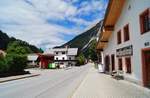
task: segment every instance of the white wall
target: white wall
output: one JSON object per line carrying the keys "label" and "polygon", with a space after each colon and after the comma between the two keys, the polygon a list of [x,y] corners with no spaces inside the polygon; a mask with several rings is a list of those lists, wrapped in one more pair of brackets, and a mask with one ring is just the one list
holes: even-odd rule
{"label": "white wall", "polygon": [[69,58],[71,58],[71,60],[75,60],[75,56],[68,56],[67,59],[70,60]]}
{"label": "white wall", "polygon": [[[131,75],[125,74],[126,76],[131,78],[140,83],[141,83],[142,79],[142,70],[141,53],[141,49],[143,48],[147,48],[144,45],[145,42],[150,42],[150,32],[144,33],[146,34],[141,35],[140,30],[140,28],[139,15],[148,8],[150,7],[150,1],[148,0],[126,0],[126,1],[121,14],[115,26],[115,29],[112,34],[109,40],[109,42],[107,46],[104,50],[104,56],[110,54],[108,55],[115,54],[116,54],[116,49],[124,47],[132,44],[133,46],[133,56],[131,56],[132,69],[132,73]],[[126,42],[123,41],[123,27],[129,23],[130,40]],[[117,45],[117,33],[121,28],[122,34],[122,43],[119,45]],[[118,61],[115,56],[115,62],[117,68]],[[123,68],[125,71],[124,57],[123,59]],[[130,7],[132,8],[128,9],[130,5]]]}
{"label": "white wall", "polygon": [[68,60],[66,59],[68,58],[67,55],[56,55],[58,56],[54,56],[54,60],[58,60],[56,59],[57,57],[59,61],[60,60],[63,60],[64,57],[64,60]]}
{"label": "white wall", "polygon": [[[63,54],[61,53],[64,52],[65,52],[66,55],[66,51],[56,51],[53,53],[56,55],[65,55]],[[57,52],[58,54],[55,53]]]}

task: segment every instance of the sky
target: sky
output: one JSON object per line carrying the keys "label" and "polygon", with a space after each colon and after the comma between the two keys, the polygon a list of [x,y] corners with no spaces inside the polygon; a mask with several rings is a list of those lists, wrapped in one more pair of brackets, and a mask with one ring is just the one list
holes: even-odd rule
{"label": "sky", "polygon": [[82,33],[88,29],[102,19],[103,19],[108,2],[108,0],[0,0],[0,30],[1,30],[9,35],[14,37],[28,42],[31,44],[36,45],[36,46],[45,50],[46,49],[61,45],[65,43],[73,38],[77,35]]}

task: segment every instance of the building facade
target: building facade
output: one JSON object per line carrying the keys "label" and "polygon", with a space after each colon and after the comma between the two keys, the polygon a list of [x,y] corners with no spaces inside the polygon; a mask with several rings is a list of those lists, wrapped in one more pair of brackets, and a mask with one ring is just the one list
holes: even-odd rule
{"label": "building facade", "polygon": [[64,68],[70,66],[74,66],[76,63],[76,57],[78,52],[78,48],[69,48],[65,47],[67,48],[55,48],[50,50],[50,52],[54,54],[55,55],[54,58],[54,63],[60,67],[60,68]]}
{"label": "building facade", "polygon": [[1,56],[4,57],[6,56],[6,53],[2,50],[0,50],[0,58]]}
{"label": "building facade", "polygon": [[122,71],[125,79],[136,83],[145,86],[150,86],[150,1],[148,0],[110,0],[108,6],[105,16],[104,20],[103,25],[100,31],[101,31],[98,42],[97,46],[97,50],[101,51],[103,53],[103,57],[104,61],[105,71],[107,71],[110,73],[113,71]]}
{"label": "building facade", "polygon": [[29,54],[27,57],[28,62],[28,66],[35,67],[39,64],[37,64],[38,55],[36,54]]}

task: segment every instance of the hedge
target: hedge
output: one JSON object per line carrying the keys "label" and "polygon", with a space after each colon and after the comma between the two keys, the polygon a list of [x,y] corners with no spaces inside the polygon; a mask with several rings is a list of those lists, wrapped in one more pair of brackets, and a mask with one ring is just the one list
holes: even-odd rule
{"label": "hedge", "polygon": [[9,71],[12,72],[20,72],[24,70],[26,68],[27,64],[27,56],[23,55],[11,54],[10,54],[6,56],[6,60],[8,65],[9,65]]}
{"label": "hedge", "polygon": [[8,71],[8,69],[9,69],[5,58],[1,57],[0,58],[0,73],[4,73]]}
{"label": "hedge", "polygon": [[0,73],[9,73],[20,72],[24,71],[25,67],[26,69],[27,63],[27,56],[25,55],[9,54],[7,54],[5,58],[0,58]]}

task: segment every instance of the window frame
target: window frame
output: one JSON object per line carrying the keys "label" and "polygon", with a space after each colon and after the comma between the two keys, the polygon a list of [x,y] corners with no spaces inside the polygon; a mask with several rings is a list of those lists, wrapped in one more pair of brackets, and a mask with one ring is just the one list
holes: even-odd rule
{"label": "window frame", "polygon": [[[149,28],[150,22],[150,8],[148,8],[142,12],[139,16],[140,22],[140,28],[141,34],[144,34],[150,31],[150,26]],[[142,21],[144,21],[143,18],[143,17],[147,16],[145,15],[148,15],[148,30],[145,30],[144,26],[144,22]]]}
{"label": "window frame", "polygon": [[[125,57],[125,61],[126,69],[126,73],[131,74],[132,72],[132,66],[131,61],[131,57]],[[128,62],[129,64],[130,62],[130,66],[128,66]],[[128,61],[129,59],[129,62]],[[130,67],[130,68],[129,69],[129,67]]]}
{"label": "window frame", "polygon": [[121,31],[120,29],[117,33],[117,43],[118,45],[122,43],[122,36]]}
{"label": "window frame", "polygon": [[130,39],[130,35],[129,24],[126,24],[123,28],[124,38],[124,42],[131,40]]}

